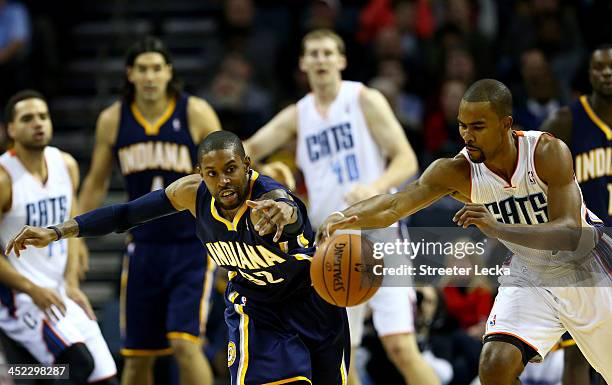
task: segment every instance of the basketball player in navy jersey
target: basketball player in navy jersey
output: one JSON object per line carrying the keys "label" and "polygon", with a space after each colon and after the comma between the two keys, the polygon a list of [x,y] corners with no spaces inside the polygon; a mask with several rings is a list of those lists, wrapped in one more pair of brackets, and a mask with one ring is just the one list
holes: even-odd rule
{"label": "basketball player in navy jersey", "polygon": [[[207,134],[220,129],[218,118],[208,103],[199,98],[183,93],[173,71],[170,54],[160,40],[149,37],[133,45],[126,55],[126,75],[123,98],[101,112],[96,126],[96,141],[89,172],[84,181],[80,196],[82,209],[86,211],[100,206],[106,197],[114,159],[117,160],[130,199],[135,199],[152,191],[165,188],[177,179],[192,173],[196,161],[197,145]],[[122,384],[151,384],[155,356],[175,353],[182,384],[212,384],[211,370],[202,353],[200,338],[207,312],[207,296],[213,279],[208,279],[206,252],[197,240],[193,219],[185,212],[146,225],[131,231],[122,274],[122,289],[121,296],[124,367]]]}
{"label": "basketball player in navy jersey", "polygon": [[439,159],[430,165],[418,180],[397,194],[383,194],[358,203],[341,212],[331,214],[319,229],[319,241],[324,242],[336,229],[385,227],[425,207],[444,196],[451,195],[467,204],[452,218],[460,227],[477,226],[485,235],[499,239],[514,253],[509,266],[510,274],[503,280],[487,323],[479,370],[482,385],[515,385],[527,362],[544,358],[565,331],[569,331],[589,362],[609,383],[612,376],[612,367],[609,356],[609,343],[612,339],[612,289],[611,266],[612,240],[595,227],[597,219],[584,205],[578,184],[574,177],[571,152],[562,141],[539,131],[512,131],[512,96],[506,86],[496,80],[484,79],[473,84],[465,93],[460,104],[458,118],[459,131],[467,146],[456,157]]}
{"label": "basketball player in navy jersey", "polygon": [[[416,156],[390,106],[381,93],[358,82],[343,81],[341,73],[347,65],[343,40],[331,30],[319,29],[308,33],[302,40],[302,53],[299,61],[300,69],[307,74],[311,92],[299,101],[280,112],[245,143],[246,150],[256,161],[268,155],[291,139],[297,138],[296,160],[304,175],[309,194],[309,211],[313,226],[319,226],[330,212],[343,209],[350,204],[397,187],[413,176],[419,170]],[[434,371],[421,356],[414,333],[413,304],[416,300],[415,290],[407,285],[403,287],[383,287],[366,303],[347,309],[354,354],[361,344],[367,308],[371,308],[374,326],[389,358],[408,384],[436,385],[440,383]],[[349,385],[361,384],[355,365],[349,373]]]}
{"label": "basketball player in navy jersey", "polygon": [[[561,108],[542,124],[541,130],[550,132],[566,143],[572,152],[575,172],[586,204],[608,227],[612,226],[612,44],[600,46],[592,52],[589,64],[589,77],[593,92],[589,95],[583,95],[568,106]],[[566,337],[560,346],[568,346],[565,351],[564,384],[589,384],[588,364],[577,348],[572,346],[574,340]]]}
{"label": "basketball player in navy jersey", "polygon": [[562,107],[546,121],[542,125],[541,129],[552,133],[568,145],[574,158],[574,167],[586,204],[608,227],[612,227],[612,44],[600,46],[592,52],[589,65],[589,75],[592,91],[590,95],[583,95],[566,107]]}
{"label": "basketball player in navy jersey", "polygon": [[227,308],[224,315],[229,329],[228,362],[233,384],[296,384],[345,385],[350,350],[347,319],[345,309],[333,306],[323,301],[312,288],[309,272],[313,251],[313,234],[304,204],[278,182],[251,169],[250,162],[238,137],[232,133],[221,131],[210,134],[199,147],[199,174],[183,177],[164,189],[156,191],[130,202],[98,209],[65,222],[52,229],[26,227],[6,246],[19,254],[30,244],[40,248],[61,238],[96,236],[128,229],[152,219],[182,211],[196,218],[198,236],[215,262],[229,271],[229,282],[225,297]]}

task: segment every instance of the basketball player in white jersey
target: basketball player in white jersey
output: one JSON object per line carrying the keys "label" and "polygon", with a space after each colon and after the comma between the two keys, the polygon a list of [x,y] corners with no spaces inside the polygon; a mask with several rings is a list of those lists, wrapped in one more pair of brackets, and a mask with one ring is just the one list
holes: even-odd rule
{"label": "basketball player in white jersey", "polygon": [[590,363],[609,383],[612,379],[612,363],[610,359],[610,342],[612,338],[611,239],[590,224],[602,223],[583,205],[581,192],[575,179],[571,153],[562,141],[539,131],[521,132],[512,130],[512,96],[506,86],[496,80],[484,79],[473,84],[466,92],[460,105],[458,117],[459,131],[467,146],[456,157],[436,160],[419,179],[397,194],[383,194],[358,203],[339,213],[331,214],[320,227],[319,241],[325,241],[336,229],[385,227],[447,195],[451,195],[467,203],[452,219],[460,226],[476,225],[485,235],[500,239],[514,253],[506,286],[502,284],[487,323],[479,370],[482,385],[514,385],[527,362],[543,358],[564,332],[569,331]]}
{"label": "basketball player in white jersey", "polygon": [[[343,81],[340,73],[346,66],[343,40],[330,30],[316,30],[303,37],[300,70],[306,73],[312,91],[297,103],[284,109],[245,143],[246,150],[256,162],[293,138],[297,138],[297,163],[304,174],[309,195],[309,210],[312,226],[318,227],[330,212],[346,208],[350,204],[397,187],[417,173],[417,159],[400,125],[382,94],[357,82]],[[373,312],[374,325],[390,359],[402,374],[407,384],[438,385],[440,380],[421,356],[414,336],[413,309],[414,290],[410,287],[383,287],[368,303]],[[347,309],[353,354],[361,343],[366,304]],[[360,384],[354,364],[349,370],[349,385]]]}
{"label": "basketball player in white jersey", "polygon": [[[70,364],[70,384],[116,384],[116,366],[99,328],[89,302],[78,286],[78,275],[77,244],[65,240],[41,249],[30,249],[18,259],[13,252],[0,258],[0,327],[9,337],[23,346],[42,364]],[[76,213],[74,195],[78,186],[79,176],[78,165],[72,156],[48,145],[52,135],[52,126],[46,101],[39,92],[26,90],[15,94],[7,104],[6,112],[8,133],[14,142],[14,148],[0,156],[0,243],[4,247],[27,224],[45,227],[61,223]]]}

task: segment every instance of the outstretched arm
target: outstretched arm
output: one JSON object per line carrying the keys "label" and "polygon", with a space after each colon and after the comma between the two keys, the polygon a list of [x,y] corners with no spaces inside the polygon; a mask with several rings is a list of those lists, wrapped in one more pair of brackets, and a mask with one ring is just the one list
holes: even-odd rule
{"label": "outstretched arm", "polygon": [[196,195],[201,179],[200,175],[189,175],[176,181],[164,190],[158,190],[147,194],[135,200],[126,203],[103,207],[78,216],[65,222],[61,225],[44,228],[25,226],[16,237],[11,240],[5,249],[7,254],[14,250],[17,255],[29,245],[37,247],[44,247],[53,241],[79,236],[86,237],[105,235],[114,232],[121,232],[155,219],[184,210],[189,210],[194,214]]}
{"label": "outstretched arm", "polygon": [[358,229],[379,228],[387,227],[404,217],[408,216],[428,206],[435,201],[446,195],[458,193],[469,199],[470,183],[469,166],[466,159],[461,156],[453,159],[446,158],[437,160],[429,166],[418,180],[410,184],[403,190],[394,194],[386,194],[378,195],[364,201],[359,202],[340,212],[333,213],[325,220],[318,233],[318,240],[323,241],[336,230],[346,228]]}

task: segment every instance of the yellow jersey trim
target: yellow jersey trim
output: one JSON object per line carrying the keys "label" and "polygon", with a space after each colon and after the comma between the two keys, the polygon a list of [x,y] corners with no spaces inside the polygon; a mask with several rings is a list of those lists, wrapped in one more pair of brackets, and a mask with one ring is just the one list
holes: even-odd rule
{"label": "yellow jersey trim", "polygon": [[[215,201],[214,197],[211,197],[210,211],[213,217],[218,221],[226,225],[228,231],[237,231],[237,227],[240,220],[248,208],[245,201],[239,209],[234,218],[232,222],[222,217],[218,212],[215,205]],[[260,174],[253,170],[251,176],[249,183],[249,191],[246,199],[250,199],[254,183]]]}
{"label": "yellow jersey trim", "polygon": [[297,238],[298,243],[302,248],[308,247],[309,243],[308,239],[305,237],[303,233],[301,233]]}
{"label": "yellow jersey trim", "polygon": [[127,291],[127,287],[129,271],[129,255],[130,254],[126,253],[123,258],[122,265],[122,270],[120,280],[120,315],[119,313],[120,333],[124,338],[126,334],[126,311]]}
{"label": "yellow jersey trim", "polygon": [[145,134],[149,136],[158,135],[161,126],[167,122],[174,112],[176,106],[176,102],[175,98],[172,98],[163,114],[153,123],[148,122],[138,108],[135,102],[132,102],[131,106],[131,111],[135,119],[145,130]]}
{"label": "yellow jersey trim", "polygon": [[153,356],[170,355],[173,353],[173,349],[171,348],[153,350],[139,349],[121,349],[120,353],[124,356]]}
{"label": "yellow jersey trim", "polygon": [[298,381],[304,381],[310,383],[308,384],[312,384],[311,380],[306,377],[302,376],[297,376],[293,377],[277,381],[266,383],[261,385],[278,385],[285,384]]}
{"label": "yellow jersey trim", "polygon": [[594,113],[589,103],[586,95],[582,95],[580,98],[580,101],[585,111],[589,117],[600,129],[605,135],[608,141],[612,139],[612,129]]}
{"label": "yellow jersey trim", "polygon": [[234,305],[235,309],[241,316],[241,320],[239,328],[240,329],[241,339],[240,343],[241,349],[240,354],[241,354],[239,366],[238,371],[238,385],[245,385],[245,380],[249,362],[248,343],[248,338],[249,316],[244,313],[243,305]]}
{"label": "yellow jersey trim", "polygon": [[312,257],[306,254],[304,254],[299,253],[294,255],[294,256],[296,259],[297,260],[304,260],[311,261],[312,259]]}
{"label": "yellow jersey trim", "polygon": [[194,343],[198,345],[202,345],[203,341],[198,337],[188,333],[182,332],[168,332],[166,335],[168,339],[180,339],[189,341]]}

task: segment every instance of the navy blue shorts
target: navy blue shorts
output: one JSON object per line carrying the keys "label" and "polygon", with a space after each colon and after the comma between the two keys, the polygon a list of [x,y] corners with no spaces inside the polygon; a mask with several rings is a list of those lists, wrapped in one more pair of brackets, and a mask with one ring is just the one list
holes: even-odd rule
{"label": "navy blue shorts", "polygon": [[233,384],[242,385],[257,385],[270,383],[281,384],[298,382],[320,385],[346,385],[350,354],[350,343],[348,323],[345,309],[328,304],[312,290],[282,303],[265,303],[252,301],[234,291],[230,281],[226,293],[226,305],[225,318],[229,329],[228,362]]}
{"label": "navy blue shorts", "polygon": [[121,325],[123,344],[122,354],[127,356],[142,355],[159,355],[172,353],[168,340],[176,338],[199,342],[199,337],[203,330],[208,309],[208,301],[212,287],[212,272],[213,262],[208,262],[205,249],[198,240],[179,243],[149,243],[135,242],[128,245],[121,280]]}

